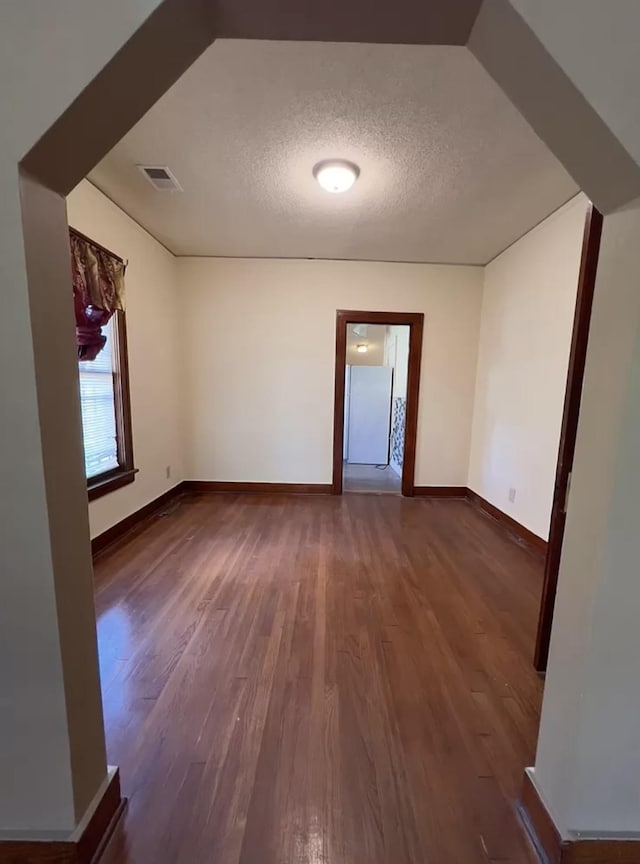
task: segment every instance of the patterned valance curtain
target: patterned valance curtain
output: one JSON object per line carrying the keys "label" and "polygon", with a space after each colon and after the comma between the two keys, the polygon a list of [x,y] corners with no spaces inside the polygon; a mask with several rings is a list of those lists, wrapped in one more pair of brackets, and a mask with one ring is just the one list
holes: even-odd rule
{"label": "patterned valance curtain", "polygon": [[123,261],[74,231],[70,229],[70,242],[77,345],[79,360],[88,361],[94,360],[105,345],[106,338],[102,333],[102,327],[106,325],[115,312],[124,309],[124,279],[125,265]]}

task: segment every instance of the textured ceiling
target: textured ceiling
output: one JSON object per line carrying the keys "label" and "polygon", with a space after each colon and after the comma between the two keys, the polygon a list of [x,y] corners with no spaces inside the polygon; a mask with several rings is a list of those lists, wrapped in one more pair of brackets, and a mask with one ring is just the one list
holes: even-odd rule
{"label": "textured ceiling", "polygon": [[[578,191],[576,185],[466,48],[452,47],[218,40],[89,175],[93,182],[177,255],[335,258],[484,264]],[[315,162],[332,157],[348,158],[360,165],[361,176],[350,192],[338,196],[323,192],[311,175]],[[135,168],[137,163],[169,166],[185,190],[180,193],[156,192]]]}

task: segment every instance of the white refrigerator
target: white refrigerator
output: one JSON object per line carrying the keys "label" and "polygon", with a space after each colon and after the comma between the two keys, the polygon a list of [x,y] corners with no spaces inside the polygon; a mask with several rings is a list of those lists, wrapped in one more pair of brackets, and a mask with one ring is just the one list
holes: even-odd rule
{"label": "white refrigerator", "polygon": [[344,459],[349,463],[385,465],[389,462],[389,448],[392,388],[392,367],[382,366],[346,366]]}

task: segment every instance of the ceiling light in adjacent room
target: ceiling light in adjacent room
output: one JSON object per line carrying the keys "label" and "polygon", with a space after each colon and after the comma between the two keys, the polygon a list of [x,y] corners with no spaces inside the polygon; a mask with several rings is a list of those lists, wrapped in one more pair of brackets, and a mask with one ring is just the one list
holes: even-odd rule
{"label": "ceiling light in adjacent room", "polygon": [[356,351],[359,353],[366,353],[368,350],[368,346],[365,344],[358,344],[356,347]]}
{"label": "ceiling light in adjacent room", "polygon": [[359,175],[360,171],[358,166],[346,160],[325,160],[316,164],[313,169],[313,175],[316,179],[321,187],[327,191],[333,193],[341,193],[346,191],[352,187]]}

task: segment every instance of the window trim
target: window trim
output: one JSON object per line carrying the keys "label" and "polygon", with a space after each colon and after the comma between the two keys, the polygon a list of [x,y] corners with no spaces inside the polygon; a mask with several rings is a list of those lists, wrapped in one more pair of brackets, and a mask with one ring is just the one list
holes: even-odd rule
{"label": "window trim", "polygon": [[112,329],[113,339],[113,358],[114,362],[113,381],[117,450],[118,467],[99,474],[87,479],[88,500],[92,501],[133,482],[137,471],[134,467],[131,410],[127,343],[126,318],[124,311],[116,311],[113,317],[114,325]]}

